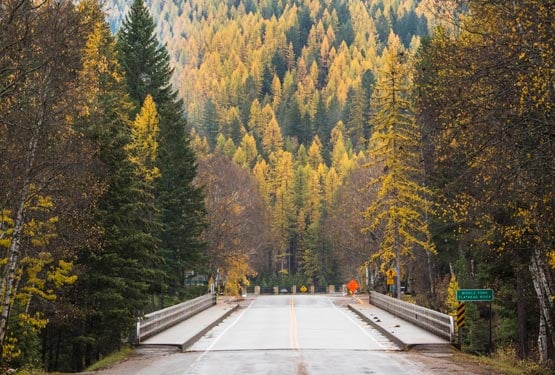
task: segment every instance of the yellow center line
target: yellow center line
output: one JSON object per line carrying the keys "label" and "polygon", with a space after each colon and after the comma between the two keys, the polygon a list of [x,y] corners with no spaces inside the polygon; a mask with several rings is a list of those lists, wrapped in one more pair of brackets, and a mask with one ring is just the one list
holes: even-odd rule
{"label": "yellow center line", "polygon": [[291,296],[289,306],[290,304],[290,331],[289,340],[291,348],[298,350],[300,349],[298,333],[297,319],[296,318],[294,303],[294,298],[292,297]]}

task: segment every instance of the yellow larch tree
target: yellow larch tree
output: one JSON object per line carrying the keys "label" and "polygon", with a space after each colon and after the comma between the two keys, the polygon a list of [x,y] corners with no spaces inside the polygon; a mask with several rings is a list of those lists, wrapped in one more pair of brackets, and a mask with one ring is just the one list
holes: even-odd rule
{"label": "yellow larch tree", "polygon": [[268,125],[264,130],[262,142],[262,147],[264,151],[268,156],[279,151],[282,150],[283,144],[283,139],[280,127],[276,119],[272,118]]}
{"label": "yellow larch tree", "polygon": [[269,174],[271,190],[270,189],[272,209],[272,230],[275,236],[278,246],[277,259],[280,265],[280,271],[285,272],[286,260],[289,255],[288,251],[290,230],[295,221],[294,189],[293,176],[293,155],[287,151],[280,150],[270,155],[270,169]]}
{"label": "yellow larch tree", "polygon": [[135,166],[136,173],[146,181],[151,183],[160,176],[160,172],[155,163],[158,151],[158,144],[157,139],[159,131],[159,119],[156,106],[151,95],[147,95],[140,111],[132,125],[131,130],[131,134],[132,140],[126,148],[130,160]]}
{"label": "yellow larch tree", "polygon": [[322,149],[322,144],[318,136],[315,136],[308,150],[308,162],[313,169],[316,169],[322,162],[323,164]]}
{"label": "yellow larch tree", "polygon": [[253,169],[253,174],[258,184],[259,193],[261,196],[266,206],[269,207],[270,203],[270,188],[268,183],[269,167],[265,159],[260,159],[255,165]]}
{"label": "yellow larch tree", "polygon": [[374,128],[369,147],[369,154],[374,166],[381,166],[382,173],[371,179],[367,187],[377,189],[375,196],[365,213],[368,224],[364,231],[375,233],[379,228],[383,234],[378,240],[380,244],[378,253],[372,256],[380,259],[383,268],[393,266],[396,272],[396,296],[400,299],[401,261],[402,256],[410,257],[418,246],[427,251],[435,253],[425,214],[427,207],[426,200],[430,195],[430,191],[423,184],[423,168],[420,163],[420,132],[414,118],[411,101],[410,72],[407,63],[403,61],[405,52],[398,37],[391,32],[388,45],[383,54],[383,65],[372,100],[374,111],[372,121]]}

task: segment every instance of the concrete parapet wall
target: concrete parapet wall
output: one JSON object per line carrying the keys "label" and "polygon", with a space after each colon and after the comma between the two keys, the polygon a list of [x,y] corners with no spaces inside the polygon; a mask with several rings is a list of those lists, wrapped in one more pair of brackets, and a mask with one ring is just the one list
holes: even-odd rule
{"label": "concrete parapet wall", "polygon": [[454,321],[452,316],[445,314],[420,306],[389,297],[376,292],[370,292],[370,303],[373,305],[414,324],[424,329],[448,340],[452,343],[455,339],[454,328]]}
{"label": "concrete parapet wall", "polygon": [[145,339],[154,335],[204,310],[216,304],[216,294],[208,294],[203,296],[160,310],[147,314],[142,318],[138,320],[137,325],[136,339],[138,344]]}

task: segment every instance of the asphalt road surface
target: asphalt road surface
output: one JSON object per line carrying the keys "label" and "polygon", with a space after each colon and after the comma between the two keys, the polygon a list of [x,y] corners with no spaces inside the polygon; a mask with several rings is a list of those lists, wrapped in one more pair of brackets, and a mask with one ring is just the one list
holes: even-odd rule
{"label": "asphalt road surface", "polygon": [[101,372],[102,375],[123,374],[156,375],[177,374],[211,375],[246,374],[306,375],[369,374],[375,375],[414,374],[430,374],[424,365],[413,361],[393,343],[362,321],[344,306],[351,300],[345,298],[308,295],[281,295],[277,296],[260,296],[247,303],[210,331],[184,353],[173,353],[144,355]]}

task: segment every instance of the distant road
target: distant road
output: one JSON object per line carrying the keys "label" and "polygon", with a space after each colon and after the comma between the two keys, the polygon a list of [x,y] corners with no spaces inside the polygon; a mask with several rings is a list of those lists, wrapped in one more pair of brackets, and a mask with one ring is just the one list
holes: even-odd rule
{"label": "distant road", "polygon": [[399,350],[397,346],[358,318],[355,314],[345,307],[353,299],[340,297],[330,297],[323,295],[282,295],[278,296],[261,296],[243,303],[242,307],[198,341],[186,353],[147,354],[121,364],[110,370],[102,371],[101,375],[124,374],[155,375],[178,374],[215,375],[246,374],[307,375],[367,374],[381,375],[411,374],[415,375],[437,373],[423,364],[413,360],[413,356]]}

